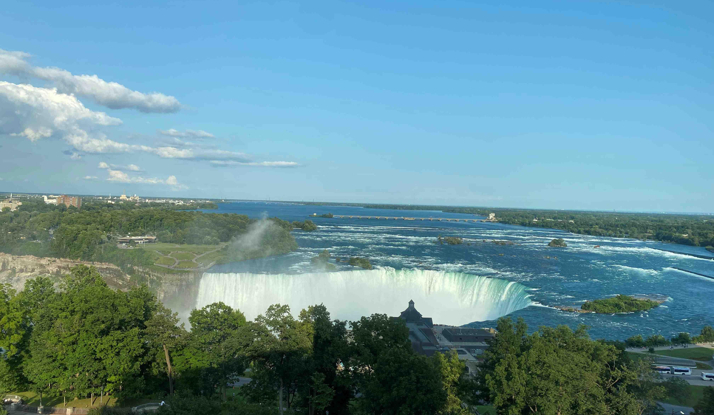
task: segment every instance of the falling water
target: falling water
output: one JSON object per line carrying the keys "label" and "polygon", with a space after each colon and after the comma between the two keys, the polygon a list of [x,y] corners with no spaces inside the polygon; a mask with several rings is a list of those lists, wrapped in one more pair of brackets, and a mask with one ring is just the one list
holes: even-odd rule
{"label": "falling water", "polygon": [[414,300],[417,308],[424,316],[432,317],[435,323],[461,325],[476,321],[492,320],[531,305],[525,286],[504,280],[467,274],[425,270],[396,270],[391,267],[371,270],[294,274],[206,273],[201,279],[195,307],[199,308],[214,302],[223,302],[242,311],[248,319],[253,319],[273,303],[288,304],[294,314],[311,305],[323,303],[334,318],[345,320],[355,320],[363,316],[379,313],[395,316],[405,309],[409,300]]}

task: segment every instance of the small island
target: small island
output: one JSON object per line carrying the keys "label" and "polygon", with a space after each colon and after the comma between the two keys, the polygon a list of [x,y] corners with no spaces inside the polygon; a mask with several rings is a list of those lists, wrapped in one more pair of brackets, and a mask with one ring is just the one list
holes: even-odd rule
{"label": "small island", "polygon": [[357,266],[368,270],[373,268],[370,262],[367,258],[357,257],[352,257],[348,260],[348,264],[353,266]]}
{"label": "small island", "polygon": [[322,268],[328,271],[334,271],[338,269],[335,265],[328,262],[331,256],[328,250],[324,249],[318,256],[312,258],[311,261],[312,264],[317,267]]}
{"label": "small island", "polygon": [[567,245],[565,241],[561,238],[555,238],[557,239],[553,239],[548,245],[550,247],[559,247],[563,248],[568,246]]}
{"label": "small island", "polygon": [[446,243],[450,245],[459,245],[463,244],[463,238],[459,237],[447,237],[443,238],[440,236],[438,236],[437,242],[440,244]]}
{"label": "small island", "polygon": [[291,226],[295,229],[300,229],[307,232],[311,232],[317,230],[318,228],[316,224],[310,220],[306,220],[303,222],[297,221],[293,221]]}
{"label": "small island", "polygon": [[625,295],[618,295],[612,298],[587,301],[581,306],[581,310],[602,314],[625,313],[643,311],[647,311],[660,305],[662,301],[658,301],[642,298],[637,298]]}

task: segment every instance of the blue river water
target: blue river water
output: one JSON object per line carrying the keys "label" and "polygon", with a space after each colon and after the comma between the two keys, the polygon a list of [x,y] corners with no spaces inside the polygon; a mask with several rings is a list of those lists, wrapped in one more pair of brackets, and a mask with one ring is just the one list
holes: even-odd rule
{"label": "blue river water", "polygon": [[[223,301],[244,311],[249,318],[253,318],[273,303],[288,303],[292,309],[323,302],[336,318],[351,320],[372,313],[398,314],[412,298],[422,314],[434,318],[435,323],[493,327],[497,318],[505,315],[524,318],[532,330],[542,325],[553,326],[563,324],[574,328],[581,324],[589,325],[592,338],[623,339],[635,334],[671,336],[679,332],[698,333],[704,325],[714,324],[714,281],[674,269],[678,267],[714,277],[714,256],[702,248],[626,239],[596,237],[493,223],[480,223],[320,218],[311,218],[320,228],[314,232],[293,231],[300,250],[284,256],[215,266],[202,276],[196,308],[214,301]],[[314,213],[320,214],[457,218],[475,218],[474,216],[433,211],[406,211],[337,206],[309,206],[297,204],[261,202],[219,203],[219,209],[206,212],[246,214],[251,217],[278,217],[285,220],[304,220]],[[667,299],[661,306],[646,312],[617,315],[580,314],[558,310],[554,306],[578,306],[586,300],[609,297],[617,294],[656,296]],[[366,271],[337,262],[338,270],[329,272],[315,268],[309,260],[325,249],[338,259],[356,256],[367,257],[377,269]],[[465,239],[462,245],[436,244],[438,236],[457,236]],[[568,248],[548,248],[547,243],[558,236],[566,241]],[[693,257],[685,254],[709,256],[712,260]],[[508,241],[514,244],[496,244],[492,241]]]}

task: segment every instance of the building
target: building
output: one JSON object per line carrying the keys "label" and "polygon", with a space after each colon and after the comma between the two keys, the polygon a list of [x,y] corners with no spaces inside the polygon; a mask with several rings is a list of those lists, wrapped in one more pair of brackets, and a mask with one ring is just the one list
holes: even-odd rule
{"label": "building", "polygon": [[11,212],[17,210],[22,204],[23,203],[18,200],[13,198],[11,193],[11,195],[9,198],[2,201],[0,201],[0,212],[2,212],[6,208],[10,210]]}
{"label": "building", "polygon": [[51,196],[43,195],[43,199],[45,203],[46,204],[50,204],[57,205],[57,196],[49,195]]}
{"label": "building", "polygon": [[78,209],[82,208],[81,207],[82,201],[81,197],[75,196],[59,195],[56,200],[56,204],[58,205],[62,204],[68,207],[72,206]]}
{"label": "building", "polygon": [[152,243],[156,242],[157,237],[153,236],[138,236],[132,237],[126,236],[128,237],[121,237],[117,239],[117,242],[121,244],[128,244],[132,242],[139,244]]}
{"label": "building", "polygon": [[481,359],[481,355],[488,346],[487,340],[494,337],[497,332],[493,329],[485,329],[458,327],[434,324],[431,318],[425,317],[414,307],[414,301],[410,300],[408,308],[401,313],[399,318],[403,320],[409,330],[409,339],[414,351],[423,355],[430,356],[437,352],[445,353],[453,350],[464,363],[469,373],[474,373],[478,368],[478,364]]}

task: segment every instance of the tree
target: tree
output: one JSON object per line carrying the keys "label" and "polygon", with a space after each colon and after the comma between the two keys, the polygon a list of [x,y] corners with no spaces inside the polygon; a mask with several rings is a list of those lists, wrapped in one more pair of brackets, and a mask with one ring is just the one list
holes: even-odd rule
{"label": "tree", "polygon": [[436,353],[433,358],[441,376],[442,389],[446,392],[446,401],[444,406],[439,412],[439,414],[447,415],[467,415],[471,412],[463,408],[463,400],[464,394],[468,394],[473,392],[472,385],[465,372],[465,365],[460,361],[456,352],[453,351],[446,354]]}
{"label": "tree", "polygon": [[192,327],[187,348],[181,351],[180,355],[176,358],[177,365],[181,371],[187,372],[182,375],[184,386],[202,395],[211,396],[218,390],[226,398],[226,385],[237,380],[245,371],[247,363],[244,356],[242,343],[237,340],[242,334],[242,330],[246,325],[246,320],[243,314],[238,310],[233,309],[222,302],[218,302],[206,306],[201,309],[192,311],[189,320]]}
{"label": "tree", "polygon": [[154,365],[162,372],[165,372],[168,378],[169,393],[173,395],[174,391],[173,379],[174,375],[171,360],[171,351],[185,344],[188,334],[185,330],[183,324],[178,325],[179,320],[177,314],[160,304],[150,319],[146,322],[145,337],[152,352]]}
{"label": "tree", "polygon": [[541,327],[539,331],[531,335],[527,335],[527,327],[521,319],[514,325],[510,319],[500,319],[498,323],[498,333],[484,354],[485,360],[479,376],[481,397],[491,402],[500,413],[509,414],[536,413],[571,414],[600,414],[604,413],[639,414],[642,410],[642,403],[628,389],[637,379],[638,374],[623,362],[620,350],[603,342],[590,341],[583,326],[574,331],[564,325],[556,328]]}
{"label": "tree", "polygon": [[671,339],[671,343],[675,345],[683,345],[690,344],[692,341],[691,337],[689,333],[680,333],[677,335],[672,337]]}
{"label": "tree", "polygon": [[700,335],[695,337],[693,340],[698,343],[714,342],[714,328],[712,328],[712,326],[707,325],[702,328]]}
{"label": "tree", "polygon": [[331,321],[329,311],[322,305],[317,305],[301,311],[299,318],[305,324],[311,325],[313,334],[312,347],[305,364],[306,376],[310,381],[304,382],[299,392],[304,401],[299,404],[308,409],[308,414],[323,413],[328,412],[334,415],[349,414],[349,401],[353,396],[352,380],[349,371],[343,366],[350,360],[350,353],[346,323],[337,320]]}
{"label": "tree", "polygon": [[625,340],[625,344],[629,347],[637,348],[641,348],[646,346],[646,342],[645,341],[641,335],[637,335],[629,338]]}
{"label": "tree", "polygon": [[247,387],[253,398],[263,397],[271,391],[277,391],[278,407],[281,415],[284,411],[284,404],[287,403],[287,409],[291,408],[297,395],[299,384],[305,371],[307,359],[312,347],[313,333],[313,327],[309,322],[295,320],[290,313],[290,308],[286,305],[275,304],[270,306],[264,315],[258,316],[253,324],[248,326],[251,331],[250,337],[253,341],[249,348],[248,353],[254,363],[253,369],[258,374]]}
{"label": "tree", "polygon": [[693,415],[714,415],[714,387],[707,387],[703,392],[703,396],[700,400],[694,407]]}

